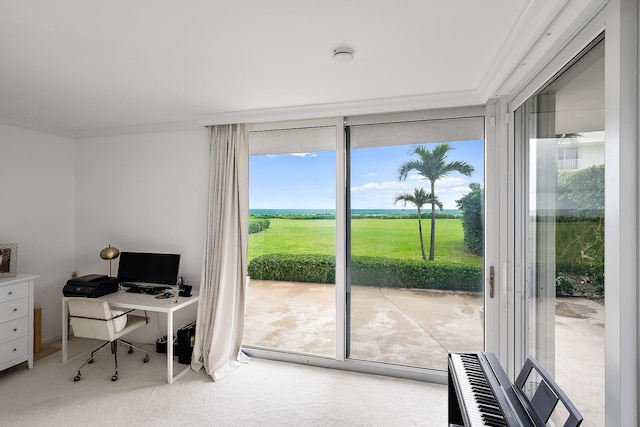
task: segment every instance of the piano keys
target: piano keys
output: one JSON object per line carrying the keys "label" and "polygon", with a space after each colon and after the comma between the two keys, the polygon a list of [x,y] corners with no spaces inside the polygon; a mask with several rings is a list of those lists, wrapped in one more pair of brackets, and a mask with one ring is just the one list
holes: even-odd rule
{"label": "piano keys", "polygon": [[481,426],[524,426],[544,427],[560,400],[569,415],[563,425],[567,427],[577,426],[582,422],[582,418],[578,412],[555,382],[533,358],[528,359],[515,384],[511,383],[496,357],[493,353],[478,352],[450,353],[448,362],[449,372],[449,425],[470,427]]}

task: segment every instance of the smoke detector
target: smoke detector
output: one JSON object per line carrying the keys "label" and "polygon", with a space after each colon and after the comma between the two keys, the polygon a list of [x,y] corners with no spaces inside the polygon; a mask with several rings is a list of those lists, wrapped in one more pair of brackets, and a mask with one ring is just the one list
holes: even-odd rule
{"label": "smoke detector", "polygon": [[339,48],[334,49],[333,54],[333,58],[335,62],[344,63],[345,63],[349,62],[353,60],[353,50],[349,48],[343,47]]}

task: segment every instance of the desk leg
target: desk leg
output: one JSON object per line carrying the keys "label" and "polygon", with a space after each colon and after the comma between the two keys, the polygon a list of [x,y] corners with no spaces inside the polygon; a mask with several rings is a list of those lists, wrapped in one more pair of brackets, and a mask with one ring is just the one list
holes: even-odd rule
{"label": "desk leg", "polygon": [[179,370],[175,376],[173,375],[174,367],[174,362],[173,333],[174,328],[173,317],[173,312],[169,311],[167,314],[167,335],[168,339],[167,348],[167,382],[171,384],[180,377],[188,372],[191,368],[190,364]]}
{"label": "desk leg", "polygon": [[63,297],[62,302],[62,362],[67,364],[68,358],[68,307],[67,302]]}
{"label": "desk leg", "polygon": [[169,311],[167,314],[167,376],[167,380],[170,385],[173,381],[173,354],[174,350],[173,345],[173,312]]}

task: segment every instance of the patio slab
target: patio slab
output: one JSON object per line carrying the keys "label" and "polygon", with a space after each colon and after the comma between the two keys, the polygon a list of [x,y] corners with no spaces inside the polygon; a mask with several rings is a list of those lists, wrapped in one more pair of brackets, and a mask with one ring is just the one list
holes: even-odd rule
{"label": "patio slab", "polygon": [[[446,370],[448,351],[482,351],[483,347],[481,319],[479,313],[483,298],[476,295],[446,292],[353,286],[351,296],[351,358]],[[329,284],[265,281],[251,279],[247,294],[244,344],[254,346],[335,358],[335,285]],[[584,298],[556,298],[556,380],[589,422],[584,425],[604,425],[604,305]]]}

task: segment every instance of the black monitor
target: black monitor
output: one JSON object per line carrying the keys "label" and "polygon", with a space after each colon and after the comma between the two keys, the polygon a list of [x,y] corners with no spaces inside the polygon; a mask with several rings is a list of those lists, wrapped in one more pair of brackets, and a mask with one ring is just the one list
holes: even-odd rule
{"label": "black monitor", "polygon": [[178,278],[180,258],[179,254],[148,253],[128,252],[121,252],[119,261],[118,278],[121,282],[137,282],[170,285],[176,285]]}

